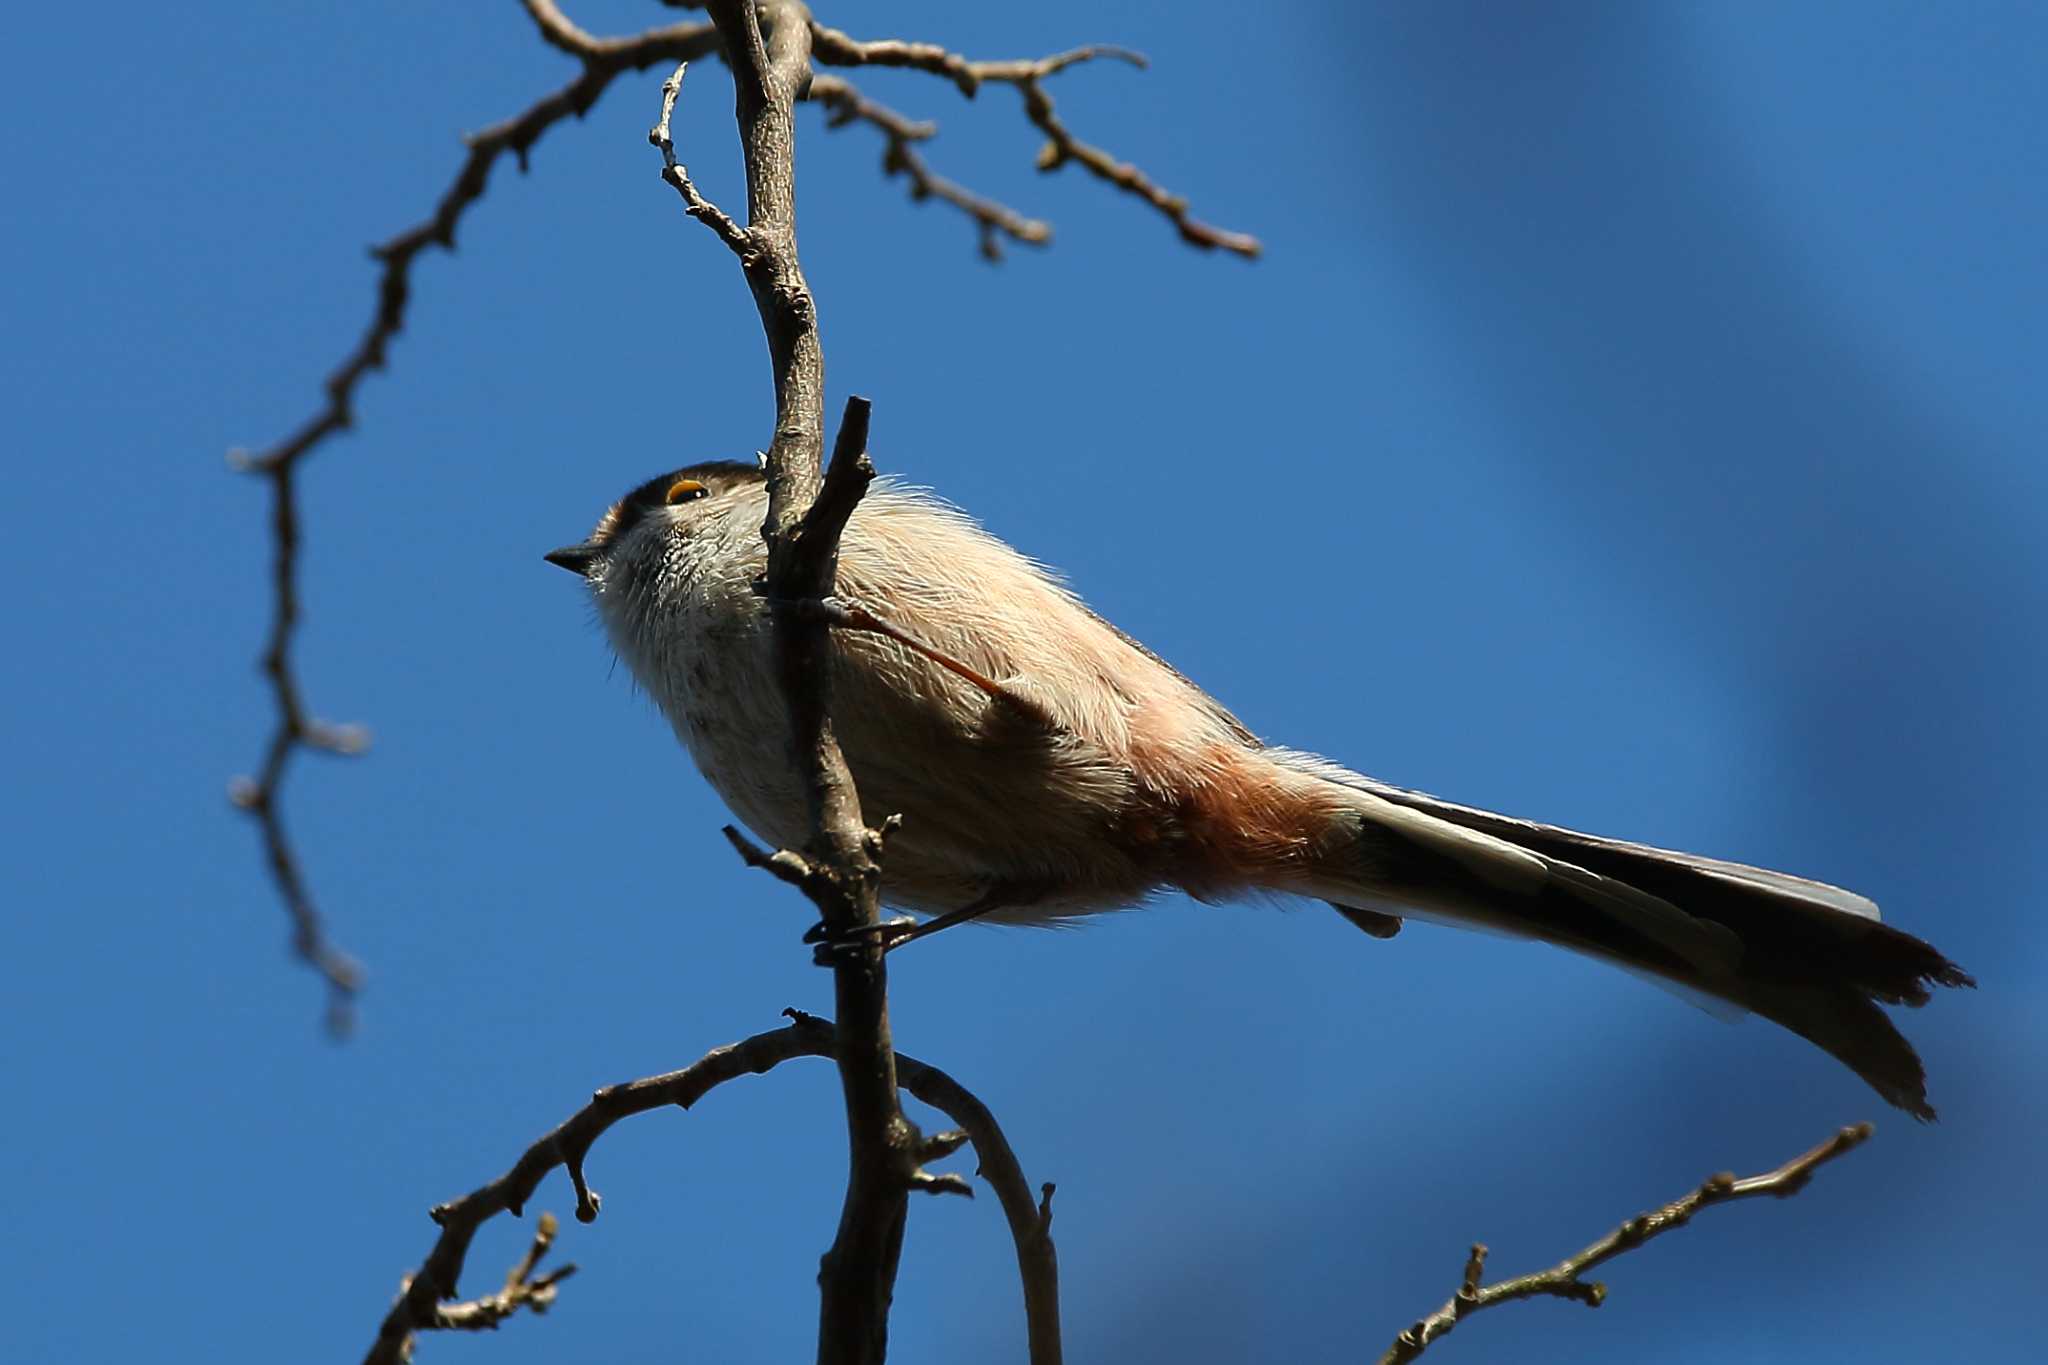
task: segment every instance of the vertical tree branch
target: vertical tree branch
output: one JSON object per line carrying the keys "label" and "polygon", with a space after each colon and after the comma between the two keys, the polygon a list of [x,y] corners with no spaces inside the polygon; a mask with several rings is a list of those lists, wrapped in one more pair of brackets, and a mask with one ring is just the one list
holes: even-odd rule
{"label": "vertical tree branch", "polygon": [[[839,533],[872,472],[865,461],[866,404],[851,401],[829,482],[821,469],[824,383],[815,305],[798,261],[795,226],[794,104],[810,73],[811,30],[807,8],[793,0],[714,0],[707,6],[730,58],[747,184],[745,243],[734,244],[764,327],[774,373],[777,425],[766,457],[769,510],[762,530],[770,554],[766,588],[771,601],[799,601],[827,595],[834,584]],[[837,1053],[849,1131],[849,1183],[835,1240],[820,1264],[819,1362],[879,1362],[886,1354],[886,1329],[911,1187],[958,1188],[919,1169],[925,1143],[901,1110],[888,1012],[882,941],[866,935],[835,959],[835,992],[840,1041]],[[855,787],[830,725],[828,629],[821,621],[783,612],[776,623],[781,680],[791,716],[795,764],[805,787],[812,821],[806,885],[828,927],[843,936],[877,922],[880,836],[865,827]]]}

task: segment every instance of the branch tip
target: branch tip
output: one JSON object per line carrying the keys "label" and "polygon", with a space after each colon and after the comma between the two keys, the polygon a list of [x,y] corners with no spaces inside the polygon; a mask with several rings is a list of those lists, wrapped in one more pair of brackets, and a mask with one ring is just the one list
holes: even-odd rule
{"label": "branch tip", "polygon": [[546,41],[577,58],[583,66],[576,79],[514,116],[464,137],[465,157],[428,219],[369,248],[379,272],[369,324],[355,346],[321,385],[324,404],[302,426],[261,453],[230,452],[230,467],[264,477],[271,485],[272,568],[271,623],[261,655],[269,681],[275,719],[251,793],[238,804],[258,822],[270,874],[292,923],[295,951],[328,985],[327,1028],[334,1035],[350,1030],[361,970],[332,945],[282,821],[279,793],[290,760],[303,747],[352,752],[348,730],[340,730],[337,742],[323,745],[305,710],[293,657],[299,602],[299,511],[294,477],[298,466],[332,435],[352,428],[354,394],[367,373],[384,368],[389,342],[404,329],[414,261],[430,247],[453,248],[457,222],[483,194],[498,156],[510,151],[524,170],[531,146],[556,122],[589,109],[617,75],[665,59],[707,54],[718,46],[715,27],[707,22],[678,23],[628,38],[596,39],[573,26],[551,0],[524,0]]}
{"label": "branch tip", "polygon": [[919,1150],[917,1159],[921,1163],[939,1160],[951,1155],[970,1140],[968,1132],[956,1129],[928,1135],[924,1138]]}
{"label": "branch tip", "polygon": [[1001,238],[1041,247],[1052,239],[1051,225],[1023,215],[1008,206],[978,194],[935,172],[913,144],[928,140],[938,132],[936,123],[916,121],[866,97],[845,78],[822,74],[814,77],[805,98],[824,107],[827,128],[840,128],[856,122],[866,122],[881,132],[885,140],[882,164],[884,177],[907,176],[909,198],[916,204],[935,198],[963,212],[974,225],[980,255],[993,263],[1002,260]]}
{"label": "branch tip", "polygon": [[1805,1187],[1818,1167],[1854,1148],[1874,1132],[1868,1122],[1844,1128],[1814,1148],[1761,1175],[1739,1179],[1723,1172],[1709,1177],[1687,1195],[1622,1223],[1605,1237],[1546,1271],[1483,1285],[1487,1247],[1474,1243],[1457,1289],[1441,1308],[1402,1331],[1380,1358],[1380,1365],[1401,1365],[1417,1357],[1469,1315],[1501,1303],[1542,1296],[1565,1298],[1597,1309],[1608,1296],[1605,1282],[1584,1280],[1586,1272],[1686,1223],[1701,1209],[1762,1194],[1784,1197]]}
{"label": "branch tip", "polygon": [[659,120],[649,132],[647,140],[660,151],[663,159],[662,179],[676,189],[684,202],[687,214],[705,225],[745,262],[756,250],[747,231],[700,193],[676,154],[670,134],[671,119],[688,65],[684,59],[662,84],[662,100]]}
{"label": "branch tip", "polygon": [[955,1173],[933,1173],[917,1169],[909,1176],[910,1188],[933,1194],[953,1194],[972,1199],[974,1193],[971,1183],[964,1177]]}
{"label": "branch tip", "polygon": [[[1189,218],[1185,199],[1166,191],[1141,170],[1076,137],[1059,118],[1042,82],[1071,66],[1098,59],[1119,60],[1143,71],[1150,66],[1143,54],[1111,44],[1088,45],[1034,60],[970,61],[937,45],[893,40],[862,41],[812,21],[812,44],[816,60],[843,67],[871,65],[914,68],[949,79],[971,98],[983,83],[1012,84],[1024,101],[1026,118],[1050,139],[1037,156],[1038,169],[1049,172],[1073,160],[1098,177],[1146,202],[1170,221],[1183,241],[1204,250],[1220,249],[1250,260],[1264,250],[1258,239]],[[1000,259],[991,220],[982,216],[982,253],[988,260]],[[892,142],[892,157],[905,149]]]}

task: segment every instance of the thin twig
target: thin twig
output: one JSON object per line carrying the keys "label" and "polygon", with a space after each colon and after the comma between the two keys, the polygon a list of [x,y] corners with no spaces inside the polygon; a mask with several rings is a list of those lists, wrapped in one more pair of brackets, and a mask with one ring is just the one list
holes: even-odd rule
{"label": "thin twig", "polygon": [[[430,1211],[441,1232],[418,1270],[406,1278],[365,1359],[371,1365],[393,1365],[406,1359],[414,1331],[496,1324],[482,1321],[499,1295],[450,1306],[478,1227],[503,1211],[519,1216],[547,1174],[564,1166],[573,1184],[578,1221],[594,1222],[603,1201],[587,1182],[584,1165],[596,1140],[621,1119],[669,1106],[687,1109],[720,1084],[748,1074],[763,1074],[794,1056],[836,1057],[840,1034],[829,1021],[788,1009],[791,1024],[712,1051],[687,1068],[598,1090],[585,1106],[531,1145],[504,1175]],[[896,1057],[907,1090],[952,1118],[975,1148],[982,1175],[999,1196],[1014,1235],[1032,1341],[1031,1365],[1059,1365],[1056,1260],[1049,1233],[1050,1212],[1033,1213],[1029,1186],[999,1125],[982,1102],[945,1072],[909,1057]],[[527,1259],[514,1268],[514,1278],[534,1288],[496,1320],[522,1305],[540,1310],[553,1302],[552,1287],[570,1272],[566,1267],[536,1281],[530,1276],[547,1244],[538,1235]],[[930,1160],[957,1146],[956,1135],[938,1135],[920,1155]],[[552,1240],[552,1216],[543,1214],[540,1230]]]}
{"label": "thin twig", "polygon": [[1049,138],[1036,159],[1040,171],[1053,171],[1071,161],[1113,185],[1140,198],[1168,219],[1187,243],[1205,249],[1222,249],[1250,259],[1262,253],[1258,239],[1190,218],[1186,198],[1171,193],[1134,165],[1119,161],[1106,150],[1078,139],[1059,117],[1043,81],[1070,66],[1101,58],[1119,59],[1142,69],[1148,64],[1141,54],[1113,45],[1090,45],[1034,60],[971,61],[936,44],[890,40],[863,41],[812,20],[813,55],[818,62],[841,66],[878,65],[922,70],[950,81],[971,99],[984,83],[1009,84],[1020,90],[1027,118]]}
{"label": "thin twig", "polygon": [[537,1221],[536,1232],[524,1257],[509,1271],[503,1288],[495,1293],[459,1303],[437,1305],[433,1322],[423,1325],[436,1330],[492,1330],[523,1307],[542,1315],[555,1303],[558,1283],[574,1274],[578,1267],[571,1262],[535,1278],[534,1273],[560,1229],[555,1215],[544,1211]]}
{"label": "thin twig", "polygon": [[352,755],[367,747],[368,735],[362,727],[333,725],[314,718],[305,705],[292,653],[301,612],[299,589],[300,522],[296,478],[300,465],[326,438],[353,427],[355,391],[368,372],[384,368],[389,343],[404,327],[413,260],[432,246],[452,250],[459,218],[483,193],[496,160],[509,151],[524,170],[531,147],[551,126],[571,115],[581,117],[621,72],[708,54],[717,48],[716,30],[706,22],[670,25],[629,38],[595,40],[574,27],[549,0],[525,0],[546,40],[584,62],[577,78],[521,113],[467,137],[468,154],[430,217],[371,249],[380,266],[375,309],[363,337],[324,382],[324,405],[296,431],[259,453],[231,452],[231,462],[270,484],[272,541],[271,623],[259,664],[271,691],[275,721],[257,773],[230,784],[230,799],[258,821],[271,874],[292,921],[294,952],[325,979],[329,990],[328,1027],[338,1035],[349,1030],[362,977],[359,965],[329,941],[295,849],[282,825],[281,790],[290,761],[300,749]]}
{"label": "thin twig", "polygon": [[915,144],[934,136],[936,124],[911,120],[890,107],[871,100],[845,79],[829,75],[814,75],[806,98],[827,108],[826,126],[837,129],[859,120],[880,129],[886,139],[882,163],[884,176],[906,175],[914,203],[933,198],[957,207],[976,224],[980,255],[994,264],[1003,258],[1001,242],[1003,236],[1027,245],[1042,246],[1051,241],[1052,227],[1042,220],[1029,218],[999,202],[977,194],[931,170]]}
{"label": "thin twig", "polygon": [[1728,1172],[1711,1176],[1694,1190],[1664,1206],[1627,1221],[1606,1236],[1548,1270],[1488,1285],[1481,1285],[1488,1248],[1478,1243],[1471,1248],[1458,1291],[1440,1308],[1402,1332],[1380,1358],[1380,1365],[1401,1365],[1416,1358],[1467,1316],[1497,1304],[1540,1296],[1560,1297],[1598,1308],[1606,1297],[1606,1285],[1581,1278],[1594,1268],[1686,1223],[1703,1208],[1762,1195],[1784,1198],[1802,1191],[1819,1167],[1860,1145],[1875,1131],[1868,1122],[1844,1128],[1824,1142],[1767,1173],[1739,1179]]}
{"label": "thin twig", "polygon": [[684,200],[687,213],[709,227],[727,246],[744,259],[751,249],[746,230],[700,193],[675,152],[670,129],[672,114],[689,64],[682,61],[663,83],[660,120],[649,132],[649,141],[659,149],[664,161],[663,178],[675,188]]}

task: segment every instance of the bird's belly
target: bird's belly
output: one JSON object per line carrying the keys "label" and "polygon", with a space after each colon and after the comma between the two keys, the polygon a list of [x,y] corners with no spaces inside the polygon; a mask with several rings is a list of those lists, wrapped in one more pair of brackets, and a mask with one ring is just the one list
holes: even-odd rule
{"label": "bird's belly", "polygon": [[[931,914],[954,909],[996,892],[1014,893],[1019,903],[999,919],[1050,919],[1134,904],[1159,880],[1131,858],[1113,835],[1132,803],[1135,783],[1129,771],[1080,738],[1054,731],[944,679],[894,679],[870,666],[836,668],[831,708],[834,730],[857,786],[864,820],[874,826],[893,814],[903,819],[883,852],[883,897],[894,905]],[[713,705],[703,672],[669,694],[678,701],[669,717],[703,774],[735,814],[763,839],[788,848],[801,848],[809,833],[808,801],[796,770],[785,703],[767,667],[756,667],[751,682],[722,690]],[[727,657],[718,672],[730,674],[737,660]]]}

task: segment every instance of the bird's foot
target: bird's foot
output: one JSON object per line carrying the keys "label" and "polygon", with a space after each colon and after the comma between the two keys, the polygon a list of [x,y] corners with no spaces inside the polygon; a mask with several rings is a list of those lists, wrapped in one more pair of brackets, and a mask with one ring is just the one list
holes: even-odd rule
{"label": "bird's foot", "polygon": [[821,920],[810,927],[803,935],[802,942],[814,945],[813,961],[819,966],[838,967],[879,939],[884,952],[900,943],[917,936],[918,922],[908,917],[894,917],[868,924],[834,927]]}

